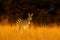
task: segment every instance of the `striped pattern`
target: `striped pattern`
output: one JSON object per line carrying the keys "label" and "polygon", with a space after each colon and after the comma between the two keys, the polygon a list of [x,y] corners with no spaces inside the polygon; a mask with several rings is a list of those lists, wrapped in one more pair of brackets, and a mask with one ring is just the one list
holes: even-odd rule
{"label": "striped pattern", "polygon": [[25,29],[29,28],[30,23],[31,24],[33,13],[31,14],[28,13],[28,18],[24,20],[20,19],[21,18],[17,19],[16,23],[16,27],[18,28],[15,29],[20,29],[21,28]]}

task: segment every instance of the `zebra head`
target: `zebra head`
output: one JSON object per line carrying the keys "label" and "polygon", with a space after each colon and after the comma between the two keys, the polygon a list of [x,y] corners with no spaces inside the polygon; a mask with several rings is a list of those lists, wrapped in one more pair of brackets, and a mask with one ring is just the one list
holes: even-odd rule
{"label": "zebra head", "polygon": [[28,18],[24,20],[19,18],[18,20],[17,18],[16,25],[17,23],[17,28],[21,27],[25,29],[28,28],[31,23],[30,23],[32,19],[33,13],[29,14],[31,13],[28,13]]}
{"label": "zebra head", "polygon": [[31,13],[28,13],[28,19],[31,20],[32,20],[33,13],[29,14]]}

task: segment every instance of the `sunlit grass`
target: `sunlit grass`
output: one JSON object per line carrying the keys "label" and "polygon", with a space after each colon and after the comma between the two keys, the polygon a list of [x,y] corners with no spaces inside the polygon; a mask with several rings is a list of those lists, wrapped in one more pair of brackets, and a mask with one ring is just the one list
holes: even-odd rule
{"label": "sunlit grass", "polygon": [[[47,25],[49,26],[45,25],[36,26],[32,24],[31,23],[31,27],[26,29],[20,29],[16,30],[16,26],[13,24],[12,26],[7,23],[8,24],[2,25],[0,25],[0,40],[60,40],[60,28],[58,28],[56,24],[52,25]],[[50,26],[51,26],[51,27],[50,28]]]}

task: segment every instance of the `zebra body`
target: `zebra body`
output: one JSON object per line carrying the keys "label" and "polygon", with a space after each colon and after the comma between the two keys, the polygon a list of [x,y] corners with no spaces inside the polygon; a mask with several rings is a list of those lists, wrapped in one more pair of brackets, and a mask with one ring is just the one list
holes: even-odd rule
{"label": "zebra body", "polygon": [[24,20],[20,19],[21,18],[17,19],[16,24],[17,29],[21,28],[25,29],[29,28],[29,26],[31,23],[32,18],[33,14],[28,14],[28,18]]}

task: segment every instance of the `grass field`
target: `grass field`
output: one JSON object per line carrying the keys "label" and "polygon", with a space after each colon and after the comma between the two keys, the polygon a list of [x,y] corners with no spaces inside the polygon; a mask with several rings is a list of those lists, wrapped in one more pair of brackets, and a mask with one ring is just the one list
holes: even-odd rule
{"label": "grass field", "polygon": [[60,28],[57,27],[57,25],[53,25],[52,27],[42,25],[41,27],[37,26],[35,28],[32,24],[30,28],[26,29],[17,29],[16,31],[16,26],[14,25],[10,26],[12,25],[0,25],[0,40],[60,40]]}

